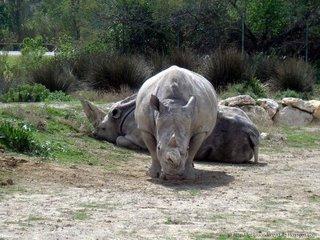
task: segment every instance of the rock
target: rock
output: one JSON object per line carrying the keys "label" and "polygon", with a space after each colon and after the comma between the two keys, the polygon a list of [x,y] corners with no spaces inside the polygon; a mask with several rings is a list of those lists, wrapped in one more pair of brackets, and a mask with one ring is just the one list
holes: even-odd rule
{"label": "rock", "polygon": [[230,106],[231,107],[240,106],[251,105],[255,105],[256,103],[256,102],[251,96],[247,95],[238,95],[240,96],[231,97],[224,100],[220,101],[220,105]]}
{"label": "rock", "polygon": [[275,121],[275,123],[284,125],[295,126],[305,126],[311,123],[313,119],[313,118],[312,114],[306,112],[290,106],[287,106],[285,107],[277,113],[274,119]]}
{"label": "rock", "polygon": [[259,99],[257,100],[257,104],[266,110],[270,118],[272,119],[275,115],[279,109],[279,105],[275,100],[263,98],[264,99]]}
{"label": "rock", "polygon": [[314,108],[315,109],[313,113],[313,115],[316,119],[320,119],[320,101],[318,100],[313,100],[309,101],[309,105],[310,103]]}
{"label": "rock", "polygon": [[270,139],[270,134],[266,133],[267,132],[262,132],[260,135],[261,139],[264,140]]}
{"label": "rock", "polygon": [[283,98],[282,100],[282,104],[286,106],[289,106],[297,108],[301,110],[309,113],[313,113],[315,111],[315,107],[309,102],[298,98]]}
{"label": "rock", "polygon": [[274,123],[273,122],[266,111],[265,110],[265,109],[259,106],[248,105],[246,106],[242,106],[241,108],[255,124],[260,125],[266,126],[270,126]]}

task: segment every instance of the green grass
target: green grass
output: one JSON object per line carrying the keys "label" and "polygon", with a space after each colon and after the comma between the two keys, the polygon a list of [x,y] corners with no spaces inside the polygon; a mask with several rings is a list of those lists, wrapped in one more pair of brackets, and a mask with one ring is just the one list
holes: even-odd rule
{"label": "green grass", "polygon": [[310,202],[317,203],[319,203],[320,205],[320,196],[318,195],[313,195],[309,197]]}
{"label": "green grass", "polygon": [[314,129],[311,131],[306,130],[306,128],[302,128],[284,127],[282,131],[286,134],[288,146],[290,147],[299,148],[315,148],[319,147],[320,141],[320,130],[318,129],[316,130]]}
{"label": "green grass", "polygon": [[85,210],[80,210],[73,213],[73,218],[74,220],[83,221],[89,219],[90,216],[89,216]]}
{"label": "green grass", "polygon": [[[267,129],[263,128],[260,129],[261,132],[266,132],[271,135],[271,139],[268,139],[261,141],[260,148],[262,152],[274,153],[275,154],[284,153],[289,146],[289,148],[310,149],[314,149],[319,147],[320,143],[320,129],[316,127],[297,127],[280,126],[276,127]],[[273,135],[279,135],[277,138],[280,136],[284,137],[284,140],[274,139]]]}
{"label": "green grass", "polygon": [[169,225],[178,225],[179,223],[179,221],[175,220],[170,217],[167,217],[164,223],[164,224]]}
{"label": "green grass", "polygon": [[[42,143],[46,144],[51,155],[44,160],[57,162],[63,164],[76,164],[103,165],[103,168],[109,171],[115,171],[119,166],[133,157],[133,152],[126,149],[119,148],[112,144],[96,140],[89,136],[92,127],[83,113],[79,103],[73,103],[66,109],[60,109],[52,107],[46,104],[41,106],[39,105],[14,105],[13,107],[0,109],[0,120],[13,121],[22,124],[28,124],[36,141]],[[42,123],[41,128],[39,128],[39,123]]]}

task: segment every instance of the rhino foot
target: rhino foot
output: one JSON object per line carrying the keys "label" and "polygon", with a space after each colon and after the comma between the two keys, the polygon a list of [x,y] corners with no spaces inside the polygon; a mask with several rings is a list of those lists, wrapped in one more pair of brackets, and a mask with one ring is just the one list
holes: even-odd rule
{"label": "rhino foot", "polygon": [[161,174],[161,168],[155,167],[151,167],[148,172],[147,174],[152,178],[160,178]]}
{"label": "rhino foot", "polygon": [[193,166],[193,165],[191,166],[185,170],[184,175],[183,173],[183,178],[186,180],[195,180],[196,178],[196,172]]}

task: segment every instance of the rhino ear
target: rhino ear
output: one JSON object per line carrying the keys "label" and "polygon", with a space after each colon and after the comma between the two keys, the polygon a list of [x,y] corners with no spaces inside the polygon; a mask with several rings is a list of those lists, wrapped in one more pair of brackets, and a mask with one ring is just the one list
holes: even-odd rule
{"label": "rhino ear", "polygon": [[97,127],[102,120],[103,120],[106,115],[106,112],[105,112],[101,109],[90,102],[85,100],[81,100],[81,103],[83,107],[85,113],[91,123],[94,127]]}
{"label": "rhino ear", "polygon": [[194,109],[196,100],[194,96],[191,96],[188,102],[183,108],[192,112]]}
{"label": "rhino ear", "polygon": [[156,96],[152,94],[151,95],[150,100],[150,104],[153,109],[159,112],[160,110],[160,101],[157,96]]}

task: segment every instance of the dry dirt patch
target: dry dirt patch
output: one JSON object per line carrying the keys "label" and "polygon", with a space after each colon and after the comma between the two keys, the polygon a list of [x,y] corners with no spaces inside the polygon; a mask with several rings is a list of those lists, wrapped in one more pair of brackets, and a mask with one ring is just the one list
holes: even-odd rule
{"label": "dry dirt patch", "polygon": [[149,156],[137,153],[134,160],[128,162],[115,172],[107,171],[103,167],[78,165],[66,166],[47,163],[39,163],[26,159],[10,166],[1,158],[0,167],[10,172],[15,185],[1,187],[0,208],[0,238],[32,239],[37,237],[43,239],[197,239],[202,239],[209,236],[215,237],[225,233],[246,233],[256,236],[267,236],[281,234],[302,234],[303,236],[320,237],[320,150],[284,149],[281,153],[265,152],[261,155],[261,165],[235,165],[201,163],[195,165],[201,176],[194,182],[167,182],[151,180],[145,173],[150,163]]}

